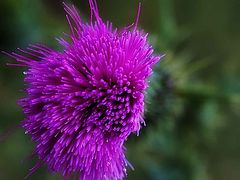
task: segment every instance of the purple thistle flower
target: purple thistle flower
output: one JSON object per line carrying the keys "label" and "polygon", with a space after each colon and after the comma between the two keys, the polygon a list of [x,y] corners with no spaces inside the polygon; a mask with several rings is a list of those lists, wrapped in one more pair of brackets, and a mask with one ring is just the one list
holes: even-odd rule
{"label": "purple thistle flower", "polygon": [[99,15],[96,0],[89,0],[92,15],[90,24],[83,23],[75,7],[64,4],[67,18],[71,29],[70,41],[59,39],[60,44],[64,47],[64,52],[57,52],[43,45],[30,45],[26,51],[19,49],[20,53],[7,54],[16,59],[20,66],[26,66],[25,79],[27,96],[19,101],[26,116],[22,126],[36,144],[35,152],[40,159],[36,166],[30,170],[30,174],[44,163],[48,165],[50,171],[57,172],[66,178],[70,178],[72,174],[77,174],[80,179],[123,179],[126,174],[126,166],[130,165],[124,156],[124,143],[129,135],[134,132],[138,134],[143,121],[144,101],[144,92],[147,87],[147,79],[152,72],[152,66],[160,60],[160,56],[153,55],[153,50],[147,40],[147,35],[136,28],[140,11],[140,7],[135,25],[118,30],[113,28],[110,22],[104,23]]}

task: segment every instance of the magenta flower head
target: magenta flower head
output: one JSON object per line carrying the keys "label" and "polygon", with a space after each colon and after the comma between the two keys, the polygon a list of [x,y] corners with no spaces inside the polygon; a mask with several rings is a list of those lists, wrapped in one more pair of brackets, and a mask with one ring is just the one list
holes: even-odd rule
{"label": "magenta flower head", "polygon": [[129,135],[134,132],[138,133],[143,122],[144,102],[144,92],[148,85],[147,78],[152,74],[152,66],[160,60],[160,56],[153,55],[153,50],[147,40],[147,36],[144,32],[137,30],[137,23],[139,15],[139,10],[136,22],[131,26],[118,30],[113,28],[110,22],[104,22],[99,15],[98,8],[95,0],[89,0],[91,11],[91,20],[89,24],[83,22],[74,6],[64,5],[71,31],[69,35],[70,40],[58,39],[63,48],[63,52],[58,52],[43,45],[31,45],[26,51],[19,49],[19,53],[7,54],[17,60],[19,66],[26,66],[25,79],[27,96],[19,101],[26,117],[22,124],[22,126],[36,144],[35,152],[40,160],[30,173],[34,171],[43,164],[47,164],[50,171],[59,173],[67,179],[73,175],[78,175],[79,179],[86,180],[119,179],[123,179],[126,175],[126,167],[131,166],[126,159],[124,153],[124,143]]}

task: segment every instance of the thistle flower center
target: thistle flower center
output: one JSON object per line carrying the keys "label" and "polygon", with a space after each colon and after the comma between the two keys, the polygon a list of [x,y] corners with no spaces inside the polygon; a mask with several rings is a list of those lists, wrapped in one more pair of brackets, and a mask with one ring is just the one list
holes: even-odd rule
{"label": "thistle flower center", "polygon": [[126,136],[128,132],[132,132],[130,130],[134,128],[133,124],[134,124],[135,113],[140,114],[136,112],[143,108],[141,108],[135,105],[143,99],[143,95],[139,97],[133,96],[135,87],[127,78],[125,75],[123,79],[122,76],[118,76],[116,82],[110,82],[103,79],[99,80],[98,84],[94,84],[91,90],[87,90],[84,100],[92,102],[90,106],[86,108],[86,114],[88,117],[85,122],[87,127],[92,127],[99,128],[105,135],[113,137],[116,136]]}

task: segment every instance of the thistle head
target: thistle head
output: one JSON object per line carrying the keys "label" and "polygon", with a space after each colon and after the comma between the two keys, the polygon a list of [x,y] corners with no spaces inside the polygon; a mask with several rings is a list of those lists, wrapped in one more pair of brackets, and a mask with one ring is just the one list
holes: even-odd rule
{"label": "thistle head", "polygon": [[147,34],[137,29],[137,24],[140,10],[134,25],[119,30],[113,28],[111,22],[104,22],[100,17],[95,0],[89,0],[91,11],[91,22],[87,24],[83,22],[74,6],[64,5],[71,31],[69,35],[71,41],[60,38],[59,42],[63,47],[63,52],[58,52],[43,45],[31,45],[25,52],[8,54],[18,61],[20,65],[24,65],[28,68],[25,73],[26,91],[27,96],[19,101],[26,116],[22,124],[23,127],[36,143],[36,153],[42,162],[46,163],[51,171],[58,172],[65,177],[70,177],[73,173],[78,174],[81,179],[122,179],[126,174],[127,161],[124,154],[124,142],[131,133],[139,132],[143,120],[144,102],[144,92],[148,85],[147,78],[152,74],[152,66],[160,60],[160,56],[153,55],[153,50],[147,39]]}

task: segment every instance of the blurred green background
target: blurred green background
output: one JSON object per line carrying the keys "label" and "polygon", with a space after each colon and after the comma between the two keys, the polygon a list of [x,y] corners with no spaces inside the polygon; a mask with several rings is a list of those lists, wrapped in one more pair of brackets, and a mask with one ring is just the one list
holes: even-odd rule
{"label": "blurred green background", "polygon": [[[149,33],[150,40],[157,52],[166,54],[165,59],[155,67],[150,86],[146,95],[146,110],[145,116],[147,127],[143,127],[139,137],[132,135],[126,144],[127,148],[127,156],[129,160],[135,167],[134,171],[129,170],[127,179],[146,180],[240,180],[240,85],[239,81],[240,69],[240,1],[236,0],[142,0],[142,8],[139,26]],[[61,48],[53,38],[62,36],[64,32],[69,32],[62,5],[62,0],[0,0],[0,50],[13,51],[18,47],[25,48],[30,43],[44,43],[56,49]],[[17,128],[23,118],[23,114],[16,102],[20,97],[24,97],[23,88],[23,68],[5,66],[7,62],[13,61],[1,54],[0,67],[0,180],[16,180],[23,179],[36,160],[29,157],[33,148],[30,138],[26,136],[21,128]],[[99,0],[99,7],[103,19],[112,21],[115,26],[120,27],[131,24],[135,19],[138,1],[128,0]],[[49,180],[60,179],[59,175],[49,173],[45,166],[28,178],[35,180]],[[67,2],[72,2],[79,8],[82,18],[87,21],[89,17],[89,9],[87,0],[73,0]]]}

